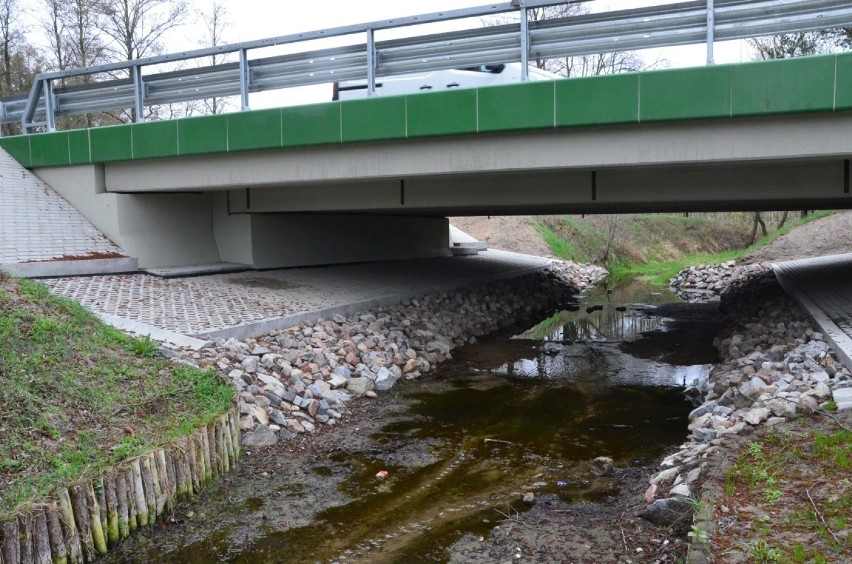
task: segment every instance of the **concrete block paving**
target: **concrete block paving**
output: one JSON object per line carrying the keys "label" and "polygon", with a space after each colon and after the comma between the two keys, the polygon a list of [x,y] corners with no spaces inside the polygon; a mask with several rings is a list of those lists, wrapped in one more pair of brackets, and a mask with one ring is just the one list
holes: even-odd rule
{"label": "concrete block paving", "polygon": [[24,168],[0,148],[0,265],[86,258],[111,257],[125,257],[126,253],[99,232],[69,203],[38,177]]}
{"label": "concrete block paving", "polygon": [[57,278],[44,280],[54,293],[76,300],[97,313],[151,326],[187,336],[210,337],[248,337],[307,321],[392,305],[427,294],[519,275],[546,268],[551,262],[547,259],[490,249],[474,256],[427,259],[268,271],[251,271],[184,278],[164,278],[143,274]]}
{"label": "concrete block paving", "polygon": [[773,265],[777,277],[784,290],[806,310],[826,337],[840,360],[852,369],[852,254],[840,254],[778,263]]}

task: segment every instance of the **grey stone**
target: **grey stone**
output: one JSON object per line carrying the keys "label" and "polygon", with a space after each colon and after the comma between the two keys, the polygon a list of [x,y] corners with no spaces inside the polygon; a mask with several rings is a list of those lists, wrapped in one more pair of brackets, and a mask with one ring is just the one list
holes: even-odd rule
{"label": "grey stone", "polygon": [[347,402],[351,400],[352,396],[348,392],[341,390],[331,390],[323,395],[324,401],[343,402]]}
{"label": "grey stone", "polygon": [[703,428],[696,429],[691,433],[694,439],[699,442],[709,442],[717,437],[717,431],[713,429]]}
{"label": "grey stone", "polygon": [[373,381],[367,378],[359,377],[354,378],[350,378],[345,388],[357,396],[362,396],[371,391],[374,387]]}
{"label": "grey stone", "polygon": [[308,386],[308,390],[312,392],[315,397],[321,397],[323,394],[331,389],[331,386],[326,382],[319,380]]}
{"label": "grey stone", "polygon": [[708,413],[714,412],[715,408],[718,406],[718,402],[714,400],[706,402],[705,403],[693,410],[689,415],[689,419],[693,420],[699,417]]}
{"label": "grey stone", "polygon": [[812,395],[821,400],[823,400],[830,397],[832,394],[831,390],[827,384],[823,382],[818,382],[814,387],[811,393]]}
{"label": "grey stone", "polygon": [[822,383],[829,382],[830,378],[829,374],[825,371],[815,371],[810,374],[810,378],[814,381]]}
{"label": "grey stone", "polygon": [[691,491],[689,486],[685,484],[679,484],[671,489],[670,495],[689,498],[691,494]]}
{"label": "grey stone", "polygon": [[270,409],[268,413],[269,415],[269,419],[274,423],[281,426],[286,426],[286,419],[281,411],[277,409]]}
{"label": "grey stone", "polygon": [[348,379],[344,377],[337,374],[334,374],[329,378],[328,383],[331,388],[335,389],[340,388],[346,386]]}
{"label": "grey stone", "polygon": [[770,410],[766,408],[754,408],[748,412],[744,415],[743,420],[747,423],[751,425],[758,425],[769,417]]}
{"label": "grey stone", "polygon": [[763,393],[767,387],[765,382],[759,377],[755,376],[750,380],[740,386],[739,391],[741,394],[751,399],[755,399]]}
{"label": "grey stone", "polygon": [[304,433],[305,429],[298,419],[287,419],[285,428],[293,433]]}
{"label": "grey stone", "polygon": [[268,426],[262,424],[257,426],[257,428],[244,434],[242,438],[242,444],[246,447],[259,447],[272,446],[278,442],[278,438],[276,435]]}
{"label": "grey stone", "polygon": [[803,395],[799,398],[798,403],[799,406],[804,412],[808,413],[812,412],[818,408],[818,402],[813,396],[807,395]]}
{"label": "grey stone", "polygon": [[607,476],[612,474],[614,467],[614,460],[608,457],[597,457],[592,462],[592,473],[598,476]]}
{"label": "grey stone", "polygon": [[690,523],[694,509],[693,505],[686,497],[672,497],[674,498],[660,499],[655,501],[639,514],[640,517],[660,527],[669,527],[679,522]]}
{"label": "grey stone", "polygon": [[815,360],[821,360],[828,352],[829,348],[828,344],[823,341],[813,340],[796,348],[795,352],[805,355]]}
{"label": "grey stone", "polygon": [[375,389],[379,391],[387,391],[396,383],[397,377],[389,370],[383,367],[379,369],[376,375],[375,384]]}
{"label": "grey stone", "polygon": [[451,345],[442,341],[435,340],[427,343],[426,348],[427,352],[437,353],[443,355],[445,355],[451,351],[452,347]]}
{"label": "grey stone", "polygon": [[680,466],[676,466],[665,470],[664,470],[655,475],[650,481],[653,484],[657,484],[671,480],[675,478],[679,474],[680,470]]}
{"label": "grey stone", "polygon": [[259,358],[254,356],[248,356],[242,361],[241,365],[244,371],[251,374],[256,373],[258,366],[259,362]]}

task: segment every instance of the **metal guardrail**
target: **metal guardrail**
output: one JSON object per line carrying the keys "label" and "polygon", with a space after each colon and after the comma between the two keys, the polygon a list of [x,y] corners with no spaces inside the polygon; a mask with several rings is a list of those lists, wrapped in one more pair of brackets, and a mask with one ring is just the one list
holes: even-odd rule
{"label": "metal guardrail", "polygon": [[[0,123],[21,123],[24,134],[40,127],[55,131],[57,115],[74,115],[132,107],[137,120],[141,120],[146,106],[226,96],[240,96],[242,110],[249,109],[249,94],[283,88],[366,78],[369,96],[375,94],[376,78],[398,74],[521,61],[525,80],[530,59],[544,59],[707,42],[707,64],[713,64],[713,41],[820,30],[852,26],[852,4],[846,0],[701,0],[539,21],[529,21],[528,12],[532,9],[588,0],[514,0],[507,3],[406,17],[303,33],[70,70],[38,74],[28,94],[0,98]],[[519,23],[376,42],[376,31],[430,23],[502,14],[518,12]],[[360,35],[364,36],[363,43],[342,47],[308,51],[288,55],[249,59],[249,51],[329,37]],[[238,54],[239,62],[144,75],[142,69],[164,63],[228,54]],[[57,88],[54,84],[63,78],[98,75],[125,70],[131,78],[101,80],[86,85]]]}

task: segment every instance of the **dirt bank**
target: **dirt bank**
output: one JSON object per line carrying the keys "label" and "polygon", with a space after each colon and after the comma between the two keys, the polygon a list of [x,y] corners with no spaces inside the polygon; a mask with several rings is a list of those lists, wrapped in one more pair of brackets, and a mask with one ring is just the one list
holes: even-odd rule
{"label": "dirt bank", "polygon": [[472,236],[488,244],[492,248],[533,255],[547,257],[553,256],[548,246],[536,232],[526,216],[492,216],[488,217],[451,217],[451,224]]}
{"label": "dirt bank", "polygon": [[739,262],[743,264],[752,264],[762,262],[777,262],[817,256],[847,253],[852,253],[852,211],[842,211],[804,224],[777,238],[766,246],[745,257]]}

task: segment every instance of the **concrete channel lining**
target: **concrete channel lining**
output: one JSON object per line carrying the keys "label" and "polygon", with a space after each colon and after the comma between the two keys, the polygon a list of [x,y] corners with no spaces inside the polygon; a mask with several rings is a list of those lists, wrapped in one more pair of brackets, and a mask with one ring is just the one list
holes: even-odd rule
{"label": "concrete channel lining", "polygon": [[270,319],[192,335],[197,340],[226,339],[230,338],[241,339],[249,338],[301,324],[314,322],[320,319],[328,319],[336,315],[347,316],[372,309],[395,306],[405,301],[418,298],[428,293],[445,293],[463,287],[483,284],[499,280],[518,277],[547,269],[553,261],[543,258],[541,264],[504,271],[456,282],[393,295],[284,316]]}
{"label": "concrete channel lining", "polygon": [[[852,254],[844,254],[776,263],[772,265],[775,275],[785,292],[793,298],[808,314],[826,338],[828,343],[841,362],[852,371],[852,339],[826,312],[820,304],[819,296],[814,296],[801,283],[797,276],[803,268],[825,266],[845,262],[852,262]],[[852,306],[852,286],[846,286],[850,288],[847,295],[849,305]]]}

